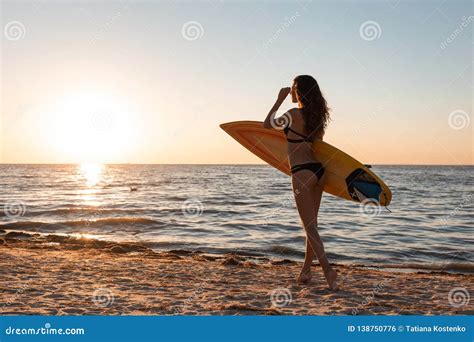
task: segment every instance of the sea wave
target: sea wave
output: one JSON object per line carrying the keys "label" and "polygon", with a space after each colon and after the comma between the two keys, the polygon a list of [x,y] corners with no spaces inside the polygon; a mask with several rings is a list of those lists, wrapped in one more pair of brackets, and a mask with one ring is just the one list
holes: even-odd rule
{"label": "sea wave", "polygon": [[141,226],[152,226],[154,227],[166,225],[166,223],[153,219],[138,217],[118,217],[116,218],[109,218],[87,219],[55,222],[33,221],[17,221],[0,224],[0,229],[21,229],[29,231],[53,231],[68,228],[82,227],[99,228],[108,227],[127,226],[127,227],[140,225]]}

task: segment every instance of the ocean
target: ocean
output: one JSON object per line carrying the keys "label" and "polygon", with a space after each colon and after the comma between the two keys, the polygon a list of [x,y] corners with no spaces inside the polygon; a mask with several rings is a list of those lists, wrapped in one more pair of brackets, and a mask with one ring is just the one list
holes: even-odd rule
{"label": "ocean", "polygon": [[[232,253],[281,259],[303,260],[305,239],[293,199],[289,177],[266,165],[99,165],[95,164],[75,165],[14,165],[2,164],[0,168],[0,229],[6,231],[18,231],[65,235],[121,242],[137,242],[157,251],[179,249],[214,254]],[[474,259],[473,166],[374,166],[373,170],[392,188],[393,196],[389,209],[363,206],[324,193],[319,216],[319,229],[330,261],[334,263],[397,268],[472,272]]]}

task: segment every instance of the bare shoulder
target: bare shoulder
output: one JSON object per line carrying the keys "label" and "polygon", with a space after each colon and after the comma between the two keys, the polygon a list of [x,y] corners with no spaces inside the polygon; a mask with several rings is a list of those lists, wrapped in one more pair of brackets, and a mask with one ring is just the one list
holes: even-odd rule
{"label": "bare shoulder", "polygon": [[303,121],[303,116],[301,110],[298,108],[293,108],[289,110],[288,109],[287,113],[290,117],[291,126],[292,125],[296,127],[300,127],[302,125]]}
{"label": "bare shoulder", "polygon": [[302,114],[301,110],[299,108],[295,107],[296,108],[292,108],[287,111],[290,115],[294,115],[301,116]]}

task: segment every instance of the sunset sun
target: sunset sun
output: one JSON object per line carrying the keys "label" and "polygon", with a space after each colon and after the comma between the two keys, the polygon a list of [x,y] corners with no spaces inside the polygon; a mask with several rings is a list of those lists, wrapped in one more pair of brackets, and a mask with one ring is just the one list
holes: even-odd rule
{"label": "sunset sun", "polygon": [[53,117],[46,136],[59,154],[65,155],[71,160],[78,163],[91,162],[108,162],[118,158],[124,153],[131,150],[135,145],[137,136],[136,125],[136,119],[128,104],[119,99],[104,95],[86,94],[69,95],[54,106],[50,113]]}

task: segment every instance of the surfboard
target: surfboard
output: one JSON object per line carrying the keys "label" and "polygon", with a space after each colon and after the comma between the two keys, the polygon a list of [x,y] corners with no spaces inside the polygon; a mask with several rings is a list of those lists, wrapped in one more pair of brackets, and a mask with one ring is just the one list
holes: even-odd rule
{"label": "surfboard", "polygon": [[[313,144],[313,152],[315,160],[323,164],[326,173],[325,192],[347,200],[386,206],[391,202],[392,194],[388,186],[371,170],[369,165],[365,165],[333,146],[321,140],[315,140]],[[243,146],[267,163],[284,173],[290,175],[290,168],[288,160],[286,136],[282,130],[264,128],[262,122],[256,121],[238,121],[221,124],[221,128]]]}

